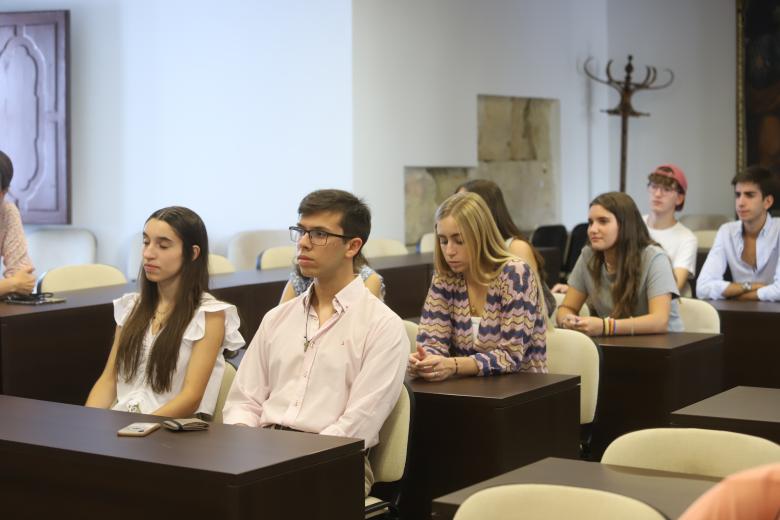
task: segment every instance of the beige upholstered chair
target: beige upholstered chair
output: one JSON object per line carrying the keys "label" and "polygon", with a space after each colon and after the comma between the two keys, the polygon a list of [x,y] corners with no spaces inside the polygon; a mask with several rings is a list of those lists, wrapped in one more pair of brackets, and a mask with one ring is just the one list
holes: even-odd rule
{"label": "beige upholstered chair", "polygon": [[39,281],[41,292],[57,292],[116,285],[126,284],[127,280],[122,272],[115,267],[103,264],[83,264],[79,265],[63,266],[51,270],[44,274]]}
{"label": "beige upholstered chair", "polygon": [[547,336],[547,365],[549,373],[560,374],[579,375],[581,380],[580,385],[580,423],[582,427],[580,434],[580,446],[581,456],[586,457],[590,456],[590,449],[592,434],[592,425],[595,419],[598,401],[601,361],[601,354],[600,347],[589,337],[581,332],[560,328],[548,327]]}
{"label": "beige upholstered chair", "polygon": [[237,371],[236,370],[231,363],[226,360],[225,363],[225,368],[222,379],[215,408],[215,412],[213,418],[213,422],[218,423],[222,423],[223,415],[223,409],[232,383]]}
{"label": "beige upholstered chair", "polygon": [[143,237],[141,232],[140,232],[133,235],[130,240],[128,246],[126,259],[127,261],[125,272],[128,280],[133,281],[137,280],[141,270],[143,250]]}
{"label": "beige upholstered chair", "polygon": [[631,432],[616,439],[608,446],[602,457],[602,463],[708,476],[721,478],[738,471],[765,464],[780,462],[780,446],[766,439],[744,434],[725,431],[689,428],[658,428]]}
{"label": "beige upholstered chair", "polygon": [[225,257],[221,255],[215,254],[209,254],[209,265],[208,269],[210,275],[215,275],[232,273],[236,271],[236,270],[232,263]]}
{"label": "beige upholstered chair", "polygon": [[418,243],[417,249],[419,253],[433,252],[435,248],[436,237],[435,233],[431,232],[423,235]]}
{"label": "beige upholstered chair", "polygon": [[717,235],[717,230],[698,230],[693,232],[697,240],[697,244],[699,248],[710,249],[714,242]]}
{"label": "beige upholstered chair", "polygon": [[96,239],[92,232],[86,229],[67,227],[46,227],[36,229],[27,235],[28,253],[39,275],[57,267],[66,265],[89,264],[96,262]]}
{"label": "beige upholstered chair", "polygon": [[[734,219],[726,215],[716,214],[687,214],[682,216],[678,219],[681,223],[693,231],[706,230],[716,230],[723,224]],[[701,244],[698,245],[702,248]]]}
{"label": "beige upholstered chair", "polygon": [[634,498],[599,490],[558,485],[538,484],[515,484],[484,489],[466,499],[455,514],[454,520],[514,520],[520,518],[524,520],[568,520],[573,519],[586,520],[621,519],[644,520],[661,520],[667,517],[649,505]]}
{"label": "beige upholstered chair", "polygon": [[370,238],[363,247],[362,252],[366,258],[374,258],[388,256],[407,255],[408,251],[405,245],[401,241],[390,239]]}
{"label": "beige upholstered chair", "polygon": [[418,332],[419,325],[416,323],[407,320],[403,320],[404,325],[410,342],[410,352],[412,353],[416,352],[416,340]]}
{"label": "beige upholstered chair", "polygon": [[263,251],[271,247],[291,244],[289,230],[285,229],[283,230],[263,230],[247,231],[239,233],[233,236],[228,243],[227,254],[228,258],[237,270],[251,270],[256,268],[258,255]]}
{"label": "beige upholstered chair", "polygon": [[[590,316],[590,311],[586,301],[582,306],[579,312],[579,316]],[[565,298],[565,294],[557,293],[553,293],[556,301],[556,305],[559,306],[562,304]]]}
{"label": "beige upholstered chair", "polygon": [[580,396],[581,394],[580,420],[581,424],[592,423],[595,416],[598,396],[601,358],[598,346],[589,336],[577,331],[559,328],[549,328],[547,334],[547,365],[549,373],[560,374],[579,375],[581,379]]}
{"label": "beige upholstered chair", "polygon": [[679,299],[679,313],[684,325],[685,332],[713,333],[715,334],[720,333],[720,324],[719,315],[717,311],[711,304],[706,301],[683,297]]}
{"label": "beige upholstered chair", "polygon": [[414,402],[413,393],[405,382],[396,404],[379,432],[379,443],[370,450],[369,459],[376,483],[394,483],[388,487],[385,501],[370,495],[365,500],[365,517],[370,518],[390,513],[394,517],[398,517],[398,505],[402,488],[402,481],[404,476],[408,458],[408,448],[412,426],[411,422],[414,412]]}
{"label": "beige upholstered chair", "polygon": [[263,251],[258,257],[257,264],[257,268],[263,270],[263,269],[286,268],[290,269],[294,266],[296,251],[296,246],[284,245],[286,246],[278,246],[269,248]]}

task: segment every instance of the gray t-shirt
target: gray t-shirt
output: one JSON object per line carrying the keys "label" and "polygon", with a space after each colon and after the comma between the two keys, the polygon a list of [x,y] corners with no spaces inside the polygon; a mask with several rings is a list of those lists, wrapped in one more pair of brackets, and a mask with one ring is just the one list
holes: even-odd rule
{"label": "gray t-shirt", "polygon": [[[672,299],[668,327],[668,332],[681,332],[685,329],[679,315],[678,300],[679,294],[675,280],[670,259],[663,249],[657,246],[649,245],[642,254],[642,264],[641,277],[637,299],[634,306],[634,316],[644,315],[649,313],[648,303],[649,299],[665,294],[672,294]],[[588,265],[595,252],[588,246],[585,246],[568,279],[568,284],[572,287],[588,296],[588,303],[598,316],[603,317],[609,316],[614,307],[611,290],[616,276],[607,274],[606,267],[602,265],[601,276],[601,282],[598,292],[588,269]]]}

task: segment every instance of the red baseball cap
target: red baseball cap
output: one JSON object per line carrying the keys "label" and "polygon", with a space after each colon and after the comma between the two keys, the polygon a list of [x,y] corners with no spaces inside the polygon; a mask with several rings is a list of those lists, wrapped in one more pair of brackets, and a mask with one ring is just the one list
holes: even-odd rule
{"label": "red baseball cap", "polygon": [[[684,196],[687,192],[688,183],[684,173],[681,168],[673,164],[666,164],[657,167],[650,175],[658,175],[674,179],[678,184],[682,190]],[[684,202],[675,209],[679,211],[683,208],[685,200]]]}
{"label": "red baseball cap", "polygon": [[652,174],[672,178],[677,181],[684,194],[686,193],[688,184],[684,172],[677,166],[673,164],[667,164],[665,165],[658,166]]}

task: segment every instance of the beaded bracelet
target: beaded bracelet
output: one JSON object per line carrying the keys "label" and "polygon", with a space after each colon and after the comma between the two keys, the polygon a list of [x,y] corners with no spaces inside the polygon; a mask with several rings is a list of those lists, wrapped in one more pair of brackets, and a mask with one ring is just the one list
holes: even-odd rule
{"label": "beaded bracelet", "polygon": [[459,369],[458,362],[456,357],[453,357],[453,359],[455,363],[455,370],[454,375],[458,375]]}

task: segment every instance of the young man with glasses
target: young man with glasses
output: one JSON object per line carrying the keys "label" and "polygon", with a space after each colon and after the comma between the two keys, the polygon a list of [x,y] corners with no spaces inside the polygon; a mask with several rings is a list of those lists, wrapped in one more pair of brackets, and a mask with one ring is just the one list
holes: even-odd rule
{"label": "young man with glasses", "polygon": [[[370,232],[370,212],[366,204],[350,193],[339,190],[319,190],[307,195],[298,206],[299,222],[290,228],[291,238],[297,245],[296,261],[303,275],[314,280],[305,293],[273,309],[266,314],[239,368],[224,407],[223,421],[228,424],[291,430],[364,439],[366,449],[377,444],[379,431],[400,395],[409,349],[409,342],[401,319],[365,287],[353,264]],[[365,495],[369,492],[374,479],[367,457],[365,463]]]}
{"label": "young man with glasses", "polygon": [[675,280],[679,290],[690,295],[689,278],[693,277],[695,273],[697,250],[697,240],[692,231],[676,220],[675,213],[683,208],[688,185],[686,177],[680,168],[673,164],[661,165],[648,176],[648,191],[650,206],[650,214],[643,216],[651,237],[655,241],[666,251],[672,261]]}
{"label": "young man with glasses", "polygon": [[[774,201],[775,183],[772,173],[766,167],[752,166],[736,175],[732,181],[735,192],[735,203],[738,220],[724,224],[720,228],[697,281],[697,298],[780,301],[780,263],[778,257],[780,246],[780,220],[770,216],[768,212]],[[724,273],[728,267],[731,273],[733,282],[724,280]]]}

